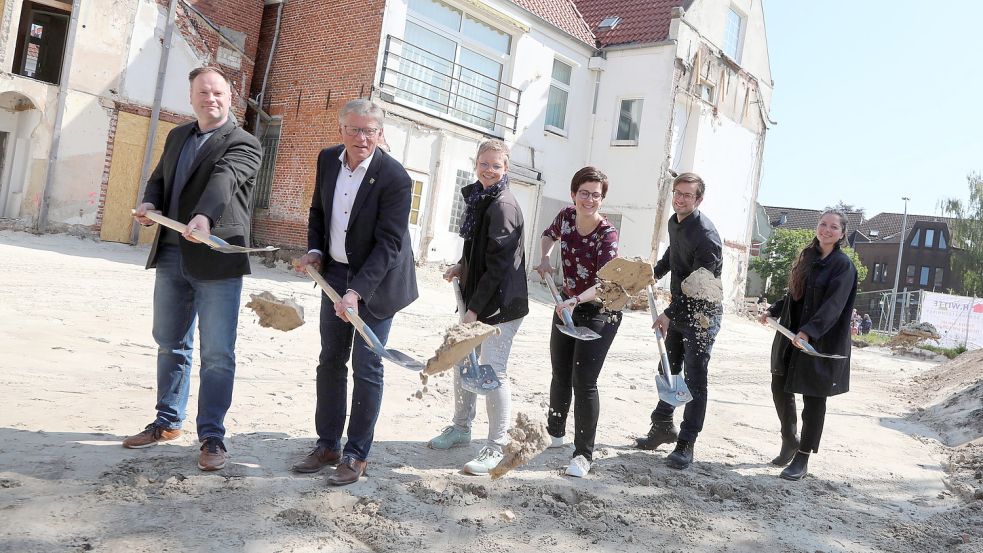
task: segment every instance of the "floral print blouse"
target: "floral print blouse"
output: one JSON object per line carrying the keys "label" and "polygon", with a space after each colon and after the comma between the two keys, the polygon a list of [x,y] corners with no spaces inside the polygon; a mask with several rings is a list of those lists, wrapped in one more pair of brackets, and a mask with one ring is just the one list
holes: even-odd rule
{"label": "floral print blouse", "polygon": [[591,233],[585,236],[580,235],[576,227],[576,210],[574,206],[569,206],[560,211],[550,226],[542,234],[560,242],[560,256],[563,274],[563,292],[569,297],[583,292],[597,283],[596,272],[618,254],[618,231],[607,219],[603,219]]}

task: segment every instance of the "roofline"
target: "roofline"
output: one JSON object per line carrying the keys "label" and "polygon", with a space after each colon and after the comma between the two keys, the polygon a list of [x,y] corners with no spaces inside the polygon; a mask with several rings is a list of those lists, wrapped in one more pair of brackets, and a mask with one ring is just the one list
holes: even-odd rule
{"label": "roofline", "polygon": [[661,41],[651,42],[638,42],[622,43],[605,46],[601,46],[599,50],[608,52],[613,51],[632,50],[646,48],[656,48],[668,45],[673,45],[677,44],[676,39],[666,39]]}
{"label": "roofline", "polygon": [[561,34],[571,38],[576,42],[584,45],[591,49],[596,51],[597,47],[597,40],[596,36],[590,29],[582,15],[571,0],[566,1],[576,10],[576,14],[579,20],[584,26],[588,34],[594,38],[595,44],[589,43],[559,27],[555,24],[545,19],[539,15],[528,10],[519,4],[512,2],[507,2],[524,13],[529,15]]}

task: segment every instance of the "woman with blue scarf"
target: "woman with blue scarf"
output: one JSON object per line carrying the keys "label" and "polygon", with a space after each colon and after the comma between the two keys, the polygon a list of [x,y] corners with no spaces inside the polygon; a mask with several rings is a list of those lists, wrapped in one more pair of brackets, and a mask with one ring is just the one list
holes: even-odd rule
{"label": "woman with blue scarf", "polygon": [[[506,369],[513,339],[524,317],[529,312],[523,244],[523,218],[519,205],[508,184],[509,149],[501,140],[488,140],[479,146],[476,164],[477,181],[460,190],[467,207],[459,232],[465,243],[460,261],[445,272],[444,278],[449,281],[456,277],[460,278],[464,301],[468,309],[461,322],[480,321],[498,328],[500,333],[486,340],[479,348],[479,364],[492,366],[501,383],[500,387],[487,393],[485,400],[489,423],[488,439],[475,458],[464,466],[464,472],[475,475],[485,475],[503,459],[502,449],[507,444],[511,405],[510,387]],[[455,370],[455,404],[453,422],[428,443],[431,448],[440,450],[471,444],[471,425],[476,413],[476,394],[461,387],[459,376]]]}

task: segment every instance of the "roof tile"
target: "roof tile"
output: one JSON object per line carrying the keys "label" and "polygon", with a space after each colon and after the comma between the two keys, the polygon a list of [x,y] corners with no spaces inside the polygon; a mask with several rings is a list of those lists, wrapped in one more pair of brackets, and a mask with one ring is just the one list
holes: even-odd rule
{"label": "roof tile", "polygon": [[[595,32],[599,45],[604,46],[638,43],[649,43],[660,42],[668,38],[672,8],[677,7],[686,7],[693,2],[684,0],[574,0],[590,30]],[[604,18],[616,15],[621,20],[612,30],[596,31],[597,26]]]}
{"label": "roof tile", "polygon": [[572,0],[511,0],[515,4],[538,16],[561,30],[590,45],[595,47],[595,38],[581,14]]}

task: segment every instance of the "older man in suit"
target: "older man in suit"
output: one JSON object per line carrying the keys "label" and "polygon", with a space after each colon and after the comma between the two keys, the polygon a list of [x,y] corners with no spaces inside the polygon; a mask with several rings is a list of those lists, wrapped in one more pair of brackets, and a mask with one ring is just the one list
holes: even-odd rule
{"label": "older man in suit", "polygon": [[190,72],[191,104],[197,120],[174,128],[166,139],[163,154],[147,183],[143,201],[135,210],[135,219],[146,227],[154,223],[145,214],[155,210],[188,225],[183,235],[162,227],[158,229],[146,268],[156,267],[154,298],[153,335],[158,345],[156,419],[143,431],[124,440],[123,447],[142,448],[179,437],[188,399],[195,325],[198,319],[201,358],[199,400],[196,424],[200,447],[198,469],[209,471],[224,468],[226,457],[224,418],[231,404],[235,366],[234,352],[243,275],[250,272],[247,255],[217,253],[191,237],[194,229],[213,234],[234,245],[248,245],[250,222],[249,208],[254,179],[261,162],[261,148],[257,139],[240,128],[229,113],[231,90],[229,78],[217,67],[201,67]]}
{"label": "older man in suit", "polygon": [[[322,296],[320,321],[321,351],[317,368],[317,398],[315,422],[318,439],[315,449],[292,467],[296,472],[313,473],[333,464],[339,466],[327,480],[331,485],[350,485],[364,475],[383,395],[383,360],[367,346],[347,319],[346,309],[353,309],[385,344],[394,315],[418,297],[408,224],[411,202],[411,180],[402,165],[376,146],[383,140],[383,111],[369,100],[359,99],[348,102],[340,111],[339,122],[343,144],[322,150],[318,157],[315,183],[308,223],[308,252],[298,261],[298,272],[310,265],[316,266],[331,286],[345,294],[337,304]],[[352,360],[353,382],[352,407],[348,424],[347,443],[342,451],[340,439],[345,424],[349,354]]]}

